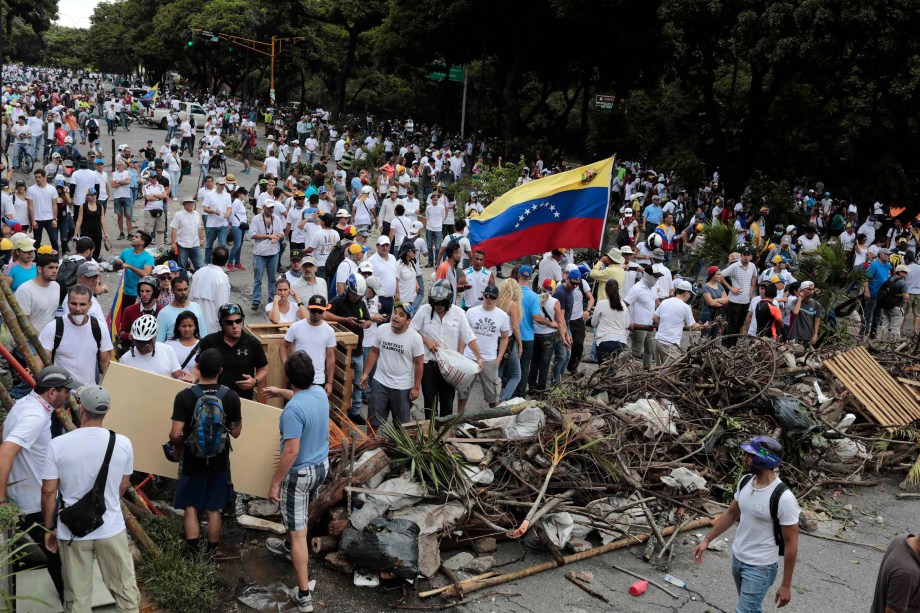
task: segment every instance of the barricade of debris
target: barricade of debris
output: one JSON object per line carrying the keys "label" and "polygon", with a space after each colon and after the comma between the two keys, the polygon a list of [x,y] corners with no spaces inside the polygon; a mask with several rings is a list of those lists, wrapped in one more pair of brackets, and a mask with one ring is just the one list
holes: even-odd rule
{"label": "barricade of debris", "polygon": [[[803,500],[825,486],[852,487],[877,485],[880,471],[903,470],[916,460],[920,419],[920,373],[915,355],[889,350],[818,351],[751,338],[730,349],[697,344],[675,363],[645,371],[636,365],[610,362],[560,387],[540,401],[515,399],[493,409],[402,426],[384,425],[375,436],[336,446],[334,474],[310,505],[311,549],[329,566],[355,576],[355,585],[378,585],[381,579],[413,582],[422,596],[456,597],[624,547],[644,544],[644,558],[657,568],[668,568],[678,533],[704,529],[726,507],[743,473],[739,444],[760,433],[782,440],[786,454],[781,476]],[[548,552],[553,560],[501,575],[494,567],[497,541],[519,538],[527,548]],[[903,485],[916,487],[920,470],[915,466]],[[814,529],[809,515],[803,517],[803,530]],[[434,588],[439,571],[448,583]],[[587,592],[584,579],[569,578]]]}

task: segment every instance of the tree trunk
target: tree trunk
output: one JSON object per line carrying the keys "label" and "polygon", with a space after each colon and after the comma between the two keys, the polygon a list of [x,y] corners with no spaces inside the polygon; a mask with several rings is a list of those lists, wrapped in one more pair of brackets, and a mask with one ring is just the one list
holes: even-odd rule
{"label": "tree trunk", "polygon": [[502,98],[505,120],[502,131],[503,140],[507,147],[511,140],[518,135],[520,128],[520,103],[518,94],[524,61],[524,50],[519,46],[511,65],[507,73],[504,85],[502,89]]}
{"label": "tree trunk", "polygon": [[344,111],[345,96],[347,81],[352,70],[358,42],[359,30],[354,27],[348,30],[349,37],[345,55],[336,79],[333,100],[332,115],[334,119]]}

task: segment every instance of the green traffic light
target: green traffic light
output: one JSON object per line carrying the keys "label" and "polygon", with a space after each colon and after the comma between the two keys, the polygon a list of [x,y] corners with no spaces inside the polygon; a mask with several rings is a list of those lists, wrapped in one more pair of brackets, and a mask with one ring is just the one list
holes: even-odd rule
{"label": "green traffic light", "polygon": [[194,41],[190,40],[187,42],[187,46],[191,47],[192,46],[194,45]]}

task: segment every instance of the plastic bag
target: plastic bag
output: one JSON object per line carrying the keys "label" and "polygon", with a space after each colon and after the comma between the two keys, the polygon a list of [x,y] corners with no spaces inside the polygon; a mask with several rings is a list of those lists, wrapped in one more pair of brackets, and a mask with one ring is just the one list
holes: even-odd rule
{"label": "plastic bag", "polygon": [[438,366],[442,376],[446,382],[456,389],[466,389],[471,385],[480,370],[476,361],[474,361],[455,351],[441,347],[439,347],[436,354]]}
{"label": "plastic bag", "polygon": [[641,418],[648,426],[644,433],[647,438],[655,438],[658,434],[666,432],[673,436],[679,434],[674,421],[679,418],[676,408],[670,401],[661,402],[657,400],[642,398],[635,402],[629,403],[620,408],[621,412],[628,416]]}
{"label": "plastic bag", "polygon": [[379,517],[370,521],[366,527],[360,531],[350,526],[345,529],[339,547],[357,567],[389,571],[409,581],[414,581],[419,572],[418,563],[419,558],[418,543],[421,528],[414,522],[402,519],[389,520]]}
{"label": "plastic bag", "polygon": [[670,474],[666,476],[661,476],[660,480],[667,485],[683,493],[691,493],[705,488],[707,484],[707,480],[695,472],[684,467],[679,467],[672,470]]}
{"label": "plastic bag", "polygon": [[774,415],[782,428],[788,432],[793,432],[808,433],[819,428],[818,424],[802,409],[795,397],[789,396],[778,396],[773,401],[773,409]]}

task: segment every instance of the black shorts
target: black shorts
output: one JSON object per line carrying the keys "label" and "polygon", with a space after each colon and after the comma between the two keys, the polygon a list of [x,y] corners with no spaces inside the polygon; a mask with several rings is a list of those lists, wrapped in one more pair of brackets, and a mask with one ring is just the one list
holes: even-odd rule
{"label": "black shorts", "polygon": [[222,511],[231,495],[231,486],[229,482],[229,474],[226,470],[207,477],[200,477],[181,475],[176,488],[174,508],[182,510],[188,507],[192,507],[198,510],[217,511]]}

